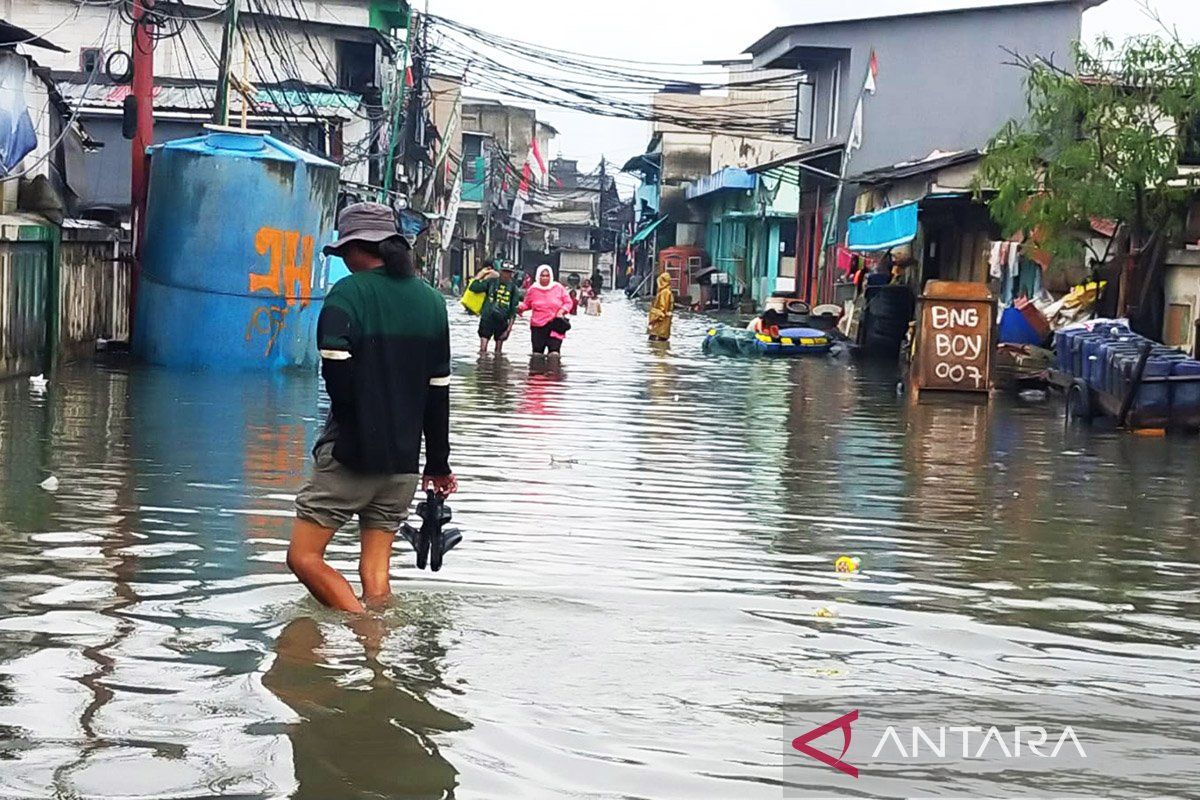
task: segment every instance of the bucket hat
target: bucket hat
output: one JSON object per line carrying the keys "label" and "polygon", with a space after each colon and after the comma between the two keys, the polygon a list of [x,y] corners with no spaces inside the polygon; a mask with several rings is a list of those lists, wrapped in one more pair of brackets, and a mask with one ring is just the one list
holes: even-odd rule
{"label": "bucket hat", "polygon": [[394,214],[391,208],[383,204],[368,202],[359,202],[346,207],[338,214],[337,225],[339,237],[335,242],[325,246],[323,251],[326,255],[339,253],[344,247],[353,242],[377,243],[389,238],[399,236],[411,246],[412,244],[397,228]]}

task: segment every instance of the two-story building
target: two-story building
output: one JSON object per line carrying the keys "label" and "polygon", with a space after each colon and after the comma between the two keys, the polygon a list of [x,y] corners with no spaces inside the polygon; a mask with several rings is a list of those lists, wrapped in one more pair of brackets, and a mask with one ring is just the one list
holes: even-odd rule
{"label": "two-story building", "polygon": [[[252,84],[257,91],[246,110],[249,124],[342,164],[346,182],[379,185],[382,162],[380,128],[387,124],[380,97],[396,52],[388,33],[402,37],[409,18],[406,0],[301,0],[279,4],[243,0],[238,21],[239,36],[231,50],[231,72]],[[34,31],[54,31],[53,39],[63,50],[44,57],[44,65],[52,70],[57,88],[102,146],[86,157],[80,191],[81,205],[99,217],[109,208],[118,216],[129,206],[131,166],[128,141],[121,134],[123,103],[130,92],[131,44],[127,3],[88,3],[77,0],[0,0],[9,21]],[[195,135],[212,117],[227,2],[223,0],[192,0],[171,4],[170,13],[161,17],[155,33],[155,141]],[[240,121],[241,97],[234,92],[230,102],[232,121]]]}
{"label": "two-story building", "polygon": [[797,71],[794,135],[803,146],[797,154],[753,167],[760,174],[788,174],[801,185],[797,236],[797,293],[815,303],[831,300],[834,277],[833,246],[841,240],[860,190],[853,177],[867,172],[878,183],[878,169],[921,162],[936,153],[959,153],[983,150],[1003,124],[1027,113],[1023,70],[1013,65],[1013,53],[1042,58],[1070,70],[1074,43],[1080,39],[1082,13],[1105,0],[1022,0],[971,7],[951,6],[938,10],[805,23],[776,28],[747,48],[755,67]]}
{"label": "two-story building", "polygon": [[[519,263],[522,257],[523,232],[536,226],[523,218],[518,222],[512,218],[513,205],[522,179],[522,170],[535,142],[539,153],[548,159],[551,143],[558,133],[554,127],[537,118],[536,110],[487,99],[463,99],[461,108],[463,181],[458,227],[462,256],[457,260],[466,276],[474,273],[482,261],[496,255]],[[464,239],[471,242],[473,254],[468,256],[462,243]],[[536,190],[531,198],[531,205],[536,206],[539,198]]]}

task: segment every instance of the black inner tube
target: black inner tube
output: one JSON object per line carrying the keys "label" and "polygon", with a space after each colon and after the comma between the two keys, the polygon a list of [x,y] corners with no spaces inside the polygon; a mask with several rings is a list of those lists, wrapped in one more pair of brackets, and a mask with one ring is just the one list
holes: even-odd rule
{"label": "black inner tube", "polygon": [[[119,50],[110,54],[105,61],[104,65],[105,73],[109,80],[116,84],[128,84],[132,82],[133,66],[132,58],[129,53]],[[114,61],[120,57],[125,59],[123,70],[119,73],[114,73]]]}

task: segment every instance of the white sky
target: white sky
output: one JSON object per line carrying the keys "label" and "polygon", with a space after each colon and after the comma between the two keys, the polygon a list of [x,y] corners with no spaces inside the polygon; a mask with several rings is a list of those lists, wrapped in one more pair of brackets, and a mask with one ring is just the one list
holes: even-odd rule
{"label": "white sky", "polygon": [[[523,0],[501,3],[478,0],[429,0],[429,11],[496,34],[578,52],[638,60],[689,63],[736,55],[774,27],[801,22],[934,9],[952,4],[933,0],[845,0],[840,4],[824,0],[739,0],[716,13],[708,10],[714,6],[690,0],[608,0],[604,2],[580,2],[576,0]],[[621,163],[644,147],[651,131],[647,123],[603,118],[549,107],[539,109],[539,116],[561,131],[551,154],[580,159],[581,167],[592,168],[602,155]],[[1084,14],[1084,41],[1089,41],[1104,33],[1118,40],[1128,35],[1152,32],[1158,27],[1146,15],[1137,0],[1112,0]],[[1186,41],[1200,41],[1200,0],[1149,0],[1165,22],[1176,27]],[[997,1],[954,0],[952,6],[995,5]]]}

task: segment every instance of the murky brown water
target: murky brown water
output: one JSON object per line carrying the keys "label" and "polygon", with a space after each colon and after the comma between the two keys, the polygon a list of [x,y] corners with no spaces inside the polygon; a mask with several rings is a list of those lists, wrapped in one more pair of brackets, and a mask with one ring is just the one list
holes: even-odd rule
{"label": "murky brown water", "polygon": [[[505,359],[477,361],[471,321],[456,318],[455,460],[465,490],[452,504],[468,538],[439,575],[417,572],[407,551],[397,559],[395,608],[356,624],[313,605],[282,566],[291,508],[321,412],[316,378],[193,376],[139,368],[72,368],[58,375],[46,397],[32,397],[24,380],[0,387],[0,797],[556,797],[751,798],[780,796],[781,697],[800,692],[844,693],[928,685],[955,687],[1200,690],[1199,444],[1189,439],[1157,440],[1066,431],[1048,406],[909,407],[894,394],[894,375],[830,360],[718,361],[698,355],[703,320],[681,320],[669,351],[653,350],[642,338],[643,315],[613,297],[601,318],[579,318],[560,371],[531,368],[520,329]],[[353,573],[356,538],[345,532],[330,549],[339,566]],[[860,555],[864,573],[847,579],[832,570],[840,554]],[[52,472],[62,484],[53,495],[37,487]],[[839,616],[819,619],[817,610],[832,603]]]}

